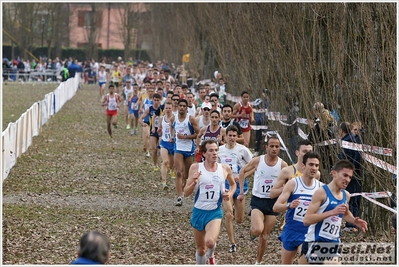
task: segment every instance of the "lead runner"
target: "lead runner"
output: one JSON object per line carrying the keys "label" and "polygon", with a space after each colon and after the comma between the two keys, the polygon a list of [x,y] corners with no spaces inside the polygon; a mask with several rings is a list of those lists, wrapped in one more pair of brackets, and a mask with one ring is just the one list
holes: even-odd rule
{"label": "lead runner", "polygon": [[[204,158],[204,162],[192,164],[189,170],[187,185],[184,190],[184,194],[186,197],[195,192],[194,205],[192,210],[191,223],[193,229],[195,242],[197,247],[196,254],[196,264],[205,264],[207,256],[209,265],[216,265],[214,253],[216,246],[216,242],[220,233],[221,221],[223,216],[223,212],[221,206],[222,200],[229,201],[233,196],[236,190],[236,184],[229,166],[224,164],[217,163],[219,147],[214,139],[204,141],[201,145],[201,150]],[[230,190],[225,191],[225,180],[229,182]]]}

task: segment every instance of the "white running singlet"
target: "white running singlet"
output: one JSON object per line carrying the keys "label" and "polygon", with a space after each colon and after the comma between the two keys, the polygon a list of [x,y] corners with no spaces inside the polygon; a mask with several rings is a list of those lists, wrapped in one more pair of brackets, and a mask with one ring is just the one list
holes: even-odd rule
{"label": "white running singlet", "polygon": [[223,200],[222,195],[225,189],[224,185],[225,183],[223,168],[221,164],[217,163],[218,167],[216,172],[210,172],[205,169],[203,162],[198,164],[198,171],[202,173],[194,189],[195,195],[194,203],[194,207],[203,210],[214,210],[220,206]]}
{"label": "white running singlet", "polygon": [[268,166],[265,162],[265,155],[260,156],[259,164],[256,169],[254,175],[254,182],[252,191],[252,195],[261,198],[270,198],[270,192],[274,185],[281,170],[282,159],[279,156],[277,163],[273,166]]}

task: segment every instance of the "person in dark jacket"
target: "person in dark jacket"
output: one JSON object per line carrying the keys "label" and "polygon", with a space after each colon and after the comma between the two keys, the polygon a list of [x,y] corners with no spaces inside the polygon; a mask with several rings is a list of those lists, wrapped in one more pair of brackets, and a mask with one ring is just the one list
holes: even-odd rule
{"label": "person in dark jacket", "polygon": [[108,262],[110,257],[110,243],[108,238],[103,234],[99,232],[95,231],[91,231],[86,233],[81,237],[80,244],[78,252],[78,258],[70,263],[73,264],[90,264],[95,265],[104,264]]}
{"label": "person in dark jacket", "polygon": [[[341,148],[342,152],[338,156],[339,159],[346,159],[350,161],[355,167],[354,171],[354,175],[351,180],[346,189],[350,193],[360,193],[361,191],[360,166],[361,156],[359,152],[351,149]],[[351,134],[350,129],[350,124],[347,122],[342,122],[339,127],[339,133],[342,141],[345,141],[355,143],[360,143],[360,139],[356,138]],[[361,196],[355,196],[350,198],[349,209],[352,213],[354,217],[358,217],[359,213],[359,209]],[[352,231],[357,232],[357,228],[352,224],[346,222],[344,230],[347,231]]]}
{"label": "person in dark jacket", "polygon": [[83,74],[83,70],[82,65],[81,67],[78,63],[78,60],[76,59],[68,66],[69,76],[70,78],[75,76],[76,73],[80,73],[81,76]]}

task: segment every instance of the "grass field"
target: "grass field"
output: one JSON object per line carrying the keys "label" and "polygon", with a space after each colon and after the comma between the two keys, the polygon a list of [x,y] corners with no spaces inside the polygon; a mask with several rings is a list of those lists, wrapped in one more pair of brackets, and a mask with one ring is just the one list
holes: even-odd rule
{"label": "grass field", "polygon": [[[70,101],[43,126],[39,136],[34,137],[32,146],[20,157],[3,184],[2,209],[3,264],[67,264],[76,257],[76,248],[83,233],[90,230],[97,230],[106,234],[111,240],[111,259],[109,263],[113,265],[122,264],[195,264],[195,246],[190,221],[193,196],[184,198],[182,207],[175,207],[176,196],[174,180],[168,177],[169,190],[162,190],[160,173],[153,170],[152,160],[145,157],[140,136],[131,136],[125,126],[122,114],[118,115],[118,128],[113,130],[113,139],[106,133],[105,112],[101,106],[96,85],[84,85]],[[250,220],[247,216],[241,225],[234,224],[236,242],[239,250],[235,253],[228,253],[229,245],[226,230],[223,222],[216,250],[218,264],[241,265],[254,264],[257,244],[249,239]],[[263,264],[278,264],[280,260],[281,244],[278,239],[282,216],[280,214],[269,238],[269,245],[263,259]],[[373,235],[369,234],[343,232],[341,236],[344,242],[394,242],[395,233]],[[26,88],[26,92],[15,99],[25,103],[27,108],[35,101],[33,96],[28,93],[35,88]],[[6,103],[2,109],[16,109],[17,104]],[[250,192],[246,199],[246,212],[249,211]],[[11,110],[6,110],[6,114],[11,114]],[[43,96],[37,96],[38,101]]]}
{"label": "grass field", "polygon": [[10,122],[14,122],[28,109],[32,106],[35,102],[43,100],[46,94],[53,91],[58,87],[58,83],[22,83],[18,82],[12,83],[2,83],[2,111],[3,119],[2,126],[4,131]]}

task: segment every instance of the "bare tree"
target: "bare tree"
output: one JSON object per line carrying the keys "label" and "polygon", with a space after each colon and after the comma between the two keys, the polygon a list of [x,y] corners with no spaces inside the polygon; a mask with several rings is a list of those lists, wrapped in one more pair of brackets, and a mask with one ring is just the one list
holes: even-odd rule
{"label": "bare tree", "polygon": [[[230,76],[230,93],[237,95],[243,90],[249,90],[254,99],[259,96],[263,88],[269,88],[270,109],[286,114],[287,106],[284,96],[289,95],[298,97],[301,117],[313,118],[312,107],[315,102],[320,101],[328,104],[340,113],[341,121],[361,121],[364,126],[363,143],[396,149],[396,9],[394,3],[208,3],[148,3],[152,14],[147,24],[151,25],[152,42],[151,57],[155,59],[166,58],[170,61],[181,62],[181,56],[186,53],[190,54],[190,66],[196,69],[204,69],[205,78],[211,78],[214,70]],[[364,179],[368,181],[364,186],[364,190],[371,191],[387,190],[394,191],[391,174],[363,160]],[[389,215],[381,211],[377,212],[370,203],[365,203],[364,211],[370,221],[379,222],[372,225],[372,231],[386,229]],[[283,133],[285,127],[277,122],[271,122],[270,127]],[[395,164],[394,157],[378,156],[389,164]],[[309,132],[308,127],[301,125],[303,132]],[[333,150],[331,156],[335,158],[338,151]]]}

